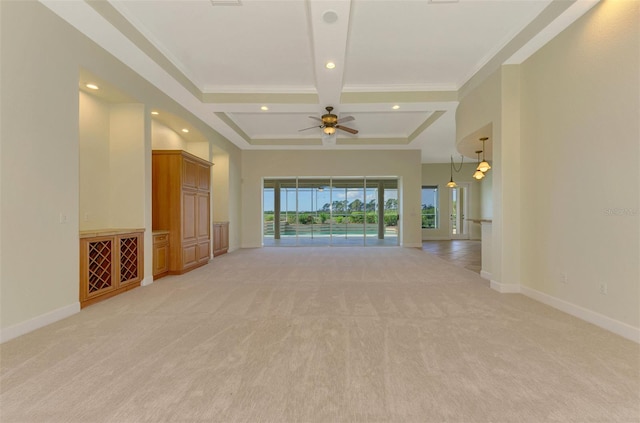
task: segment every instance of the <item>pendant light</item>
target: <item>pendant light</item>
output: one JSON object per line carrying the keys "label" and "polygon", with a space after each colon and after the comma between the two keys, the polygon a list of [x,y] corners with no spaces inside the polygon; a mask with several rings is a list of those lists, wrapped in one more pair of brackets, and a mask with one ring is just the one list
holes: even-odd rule
{"label": "pendant light", "polygon": [[477,170],[483,173],[486,173],[489,169],[490,171],[491,167],[487,161],[485,159],[485,153],[484,155],[485,147],[485,141],[488,140],[488,137],[483,137],[478,140],[482,141],[483,145],[482,151],[483,155],[482,162],[480,162],[477,168]]}
{"label": "pendant light", "polygon": [[[478,169],[480,169],[479,165],[473,176],[476,180],[481,180],[485,176],[483,172]],[[480,153],[483,151],[479,150],[476,152],[478,158],[478,162],[480,162]]]}
{"label": "pendant light", "polygon": [[453,171],[459,172],[462,168],[464,158],[461,154],[461,160],[460,167],[457,169],[455,168],[453,160],[453,156],[451,156],[450,175],[450,180],[447,184],[447,187],[452,188],[458,187],[456,186],[458,185],[454,182],[453,177]]}

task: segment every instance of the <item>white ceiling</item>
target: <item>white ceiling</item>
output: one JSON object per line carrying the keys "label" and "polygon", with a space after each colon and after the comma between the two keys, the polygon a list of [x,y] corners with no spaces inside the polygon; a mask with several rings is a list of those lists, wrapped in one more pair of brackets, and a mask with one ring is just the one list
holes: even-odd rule
{"label": "white ceiling", "polygon": [[[49,7],[178,101],[239,147],[249,149],[290,148],[397,148],[422,150],[422,162],[449,162],[450,155],[456,154],[456,140],[455,125],[458,90],[478,72],[507,52],[502,63],[516,52],[522,61],[537,48],[534,42],[536,34],[549,23],[564,17],[567,25],[576,18],[566,19],[572,0],[565,0],[562,8],[548,0],[249,0],[219,2],[208,0],[114,0],[90,3],[41,0]],[[360,131],[356,136],[338,130],[336,145],[322,145],[320,128],[298,131],[318,124],[307,116],[321,116],[326,106],[333,106],[338,116],[354,116],[355,120],[344,125]],[[133,58],[134,52],[153,58],[153,64]],[[324,68],[327,61],[335,61],[336,69]]]}

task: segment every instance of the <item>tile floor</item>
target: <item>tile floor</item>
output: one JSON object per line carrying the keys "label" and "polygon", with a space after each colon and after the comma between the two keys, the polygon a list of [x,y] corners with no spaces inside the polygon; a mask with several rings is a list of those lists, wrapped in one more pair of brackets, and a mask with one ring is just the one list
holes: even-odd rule
{"label": "tile floor", "polygon": [[457,265],[477,273],[481,273],[481,241],[475,240],[444,240],[440,241],[423,241],[422,246],[422,250],[428,252]]}

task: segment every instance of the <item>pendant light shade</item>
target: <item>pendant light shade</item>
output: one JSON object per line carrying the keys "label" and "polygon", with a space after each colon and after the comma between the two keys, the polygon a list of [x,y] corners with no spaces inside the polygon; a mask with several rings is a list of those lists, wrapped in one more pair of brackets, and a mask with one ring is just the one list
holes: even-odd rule
{"label": "pendant light shade", "polygon": [[477,169],[478,171],[483,172],[483,173],[488,171],[491,167],[487,161],[483,160],[478,166]]}

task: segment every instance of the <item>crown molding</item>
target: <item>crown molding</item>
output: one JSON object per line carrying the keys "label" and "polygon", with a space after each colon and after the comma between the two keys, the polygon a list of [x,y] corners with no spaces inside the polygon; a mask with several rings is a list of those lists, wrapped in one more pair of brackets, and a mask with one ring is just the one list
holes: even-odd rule
{"label": "crown molding", "polygon": [[203,87],[203,94],[282,94],[317,94],[317,89],[313,86],[263,86],[265,85],[259,86],[256,85],[252,86],[245,85],[239,86],[228,85],[222,86],[212,86],[211,85]]}
{"label": "crown molding", "polygon": [[362,93],[381,92],[385,93],[392,92],[412,92],[445,91],[457,91],[459,87],[456,83],[446,83],[444,84],[403,84],[381,85],[344,85],[342,92],[345,93]]}

